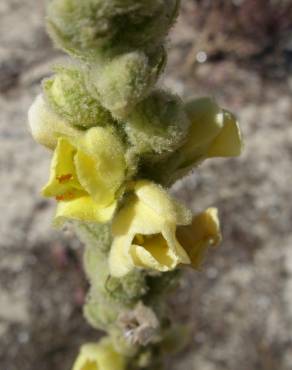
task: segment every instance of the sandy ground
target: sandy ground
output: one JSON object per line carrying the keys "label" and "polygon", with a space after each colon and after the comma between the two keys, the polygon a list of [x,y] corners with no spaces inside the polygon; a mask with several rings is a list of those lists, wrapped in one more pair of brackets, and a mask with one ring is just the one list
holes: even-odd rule
{"label": "sandy ground", "polygon": [[[194,30],[183,15],[173,31],[168,71],[162,84],[186,96],[213,94],[222,105],[238,113],[246,143],[244,155],[239,159],[225,160],[211,160],[175,186],[174,192],[196,211],[213,204],[219,208],[223,227],[224,243],[210,257],[201,273],[188,272],[174,303],[178,318],[189,323],[193,333],[191,343],[184,353],[177,357],[171,368],[181,370],[287,370],[292,368],[292,238],[290,231],[292,219],[291,195],[292,173],[291,169],[292,147],[292,77],[276,81],[263,80],[252,70],[239,68],[230,61],[222,61],[213,65],[206,64],[191,70],[185,61],[184,46]],[[33,99],[40,90],[40,80],[50,74],[51,66],[63,58],[51,45],[43,28],[44,2],[33,0],[2,0],[0,4],[0,206],[1,213],[0,236],[0,368],[4,370],[69,370],[80,344],[99,337],[82,318],[81,306],[86,285],[78,260],[79,245],[69,232],[62,234],[53,230],[50,224],[55,205],[41,198],[38,191],[47,178],[50,154],[32,140],[28,132],[26,113]]]}

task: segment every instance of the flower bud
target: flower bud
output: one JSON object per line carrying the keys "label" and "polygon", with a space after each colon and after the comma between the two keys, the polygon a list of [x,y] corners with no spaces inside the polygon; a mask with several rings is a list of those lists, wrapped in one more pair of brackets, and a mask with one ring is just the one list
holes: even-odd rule
{"label": "flower bud", "polygon": [[31,106],[28,113],[28,119],[31,132],[33,137],[35,141],[44,146],[50,149],[55,149],[56,145],[57,147],[58,138],[63,135],[64,136],[77,137],[82,134],[80,131],[70,125],[67,121],[63,120],[60,116],[56,115],[48,106],[44,100],[42,95],[39,95],[35,100]]}
{"label": "flower bud", "polygon": [[72,66],[70,67],[61,67],[55,68],[56,75],[51,78],[44,81],[43,85],[46,98],[52,110],[73,125],[78,127],[85,128],[96,126],[102,126],[112,121],[110,113],[103,108],[99,102],[90,95],[86,88],[81,71]]}
{"label": "flower bud", "polygon": [[109,338],[104,338],[98,343],[89,343],[82,346],[78,357],[75,362],[72,370],[126,370],[126,360],[121,354],[117,353],[112,344]]}
{"label": "flower bud", "polygon": [[180,150],[180,151],[185,159],[186,164],[191,161],[195,162],[201,159],[213,157],[229,157],[238,156],[241,154],[242,146],[242,139],[240,130],[235,116],[219,107],[216,102],[209,98],[200,98],[202,99],[193,100],[186,104],[186,112],[191,122],[191,126],[187,141]]}
{"label": "flower bud", "polygon": [[97,329],[102,330],[108,330],[109,327],[113,326],[117,319],[119,312],[121,309],[121,305],[115,304],[113,302],[107,295],[101,292],[98,292],[92,288],[91,289],[87,297],[86,302],[83,308],[83,312],[86,319],[91,326]]}
{"label": "flower bud", "polygon": [[168,185],[187,174],[192,168],[208,158],[219,157],[235,157],[241,154],[243,146],[243,142],[241,132],[237,121],[234,115],[220,108],[212,98],[202,98],[193,100],[186,104],[185,109],[191,124],[186,140],[183,144],[172,156],[155,168],[153,175],[154,179]]}
{"label": "flower bud", "polygon": [[153,161],[158,161],[168,156],[181,145],[185,140],[188,132],[189,122],[184,110],[180,99],[176,96],[164,91],[155,91],[147,98],[137,105],[127,119],[124,127],[131,143],[139,154]]}
{"label": "flower bud", "polygon": [[87,85],[92,95],[98,99],[104,107],[110,111],[115,118],[119,119],[125,117],[137,103],[144,98],[155,84],[165,64],[166,55],[164,48],[159,48],[155,54],[148,56],[143,52],[137,51],[116,56],[110,61],[106,61],[103,66],[96,64],[90,66],[88,72]]}
{"label": "flower bud", "polygon": [[120,52],[125,52],[139,48],[144,50],[153,48],[157,46],[162,42],[176,18],[179,0],[82,0],[52,0],[49,6],[48,13],[48,29],[51,36],[57,45],[72,55],[82,58],[93,60],[104,51],[113,50]]}

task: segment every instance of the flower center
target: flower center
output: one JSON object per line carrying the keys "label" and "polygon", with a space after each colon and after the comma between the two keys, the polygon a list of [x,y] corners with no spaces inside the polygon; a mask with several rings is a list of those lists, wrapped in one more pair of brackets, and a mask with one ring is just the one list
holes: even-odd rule
{"label": "flower center", "polygon": [[170,255],[170,249],[168,243],[160,232],[159,234],[155,234],[147,235],[136,234],[135,239],[134,237],[133,244],[141,246],[158,262],[163,265],[170,267],[173,265],[173,260]]}

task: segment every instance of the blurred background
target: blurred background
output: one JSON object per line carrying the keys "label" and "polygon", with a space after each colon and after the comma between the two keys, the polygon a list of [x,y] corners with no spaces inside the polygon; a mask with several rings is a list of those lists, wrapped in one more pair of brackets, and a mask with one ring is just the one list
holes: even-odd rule
{"label": "blurred background", "polygon": [[[192,333],[191,343],[182,354],[171,360],[170,370],[292,370],[292,364],[292,137],[292,0],[182,0],[182,13],[169,38],[169,64],[161,84],[185,97],[213,95],[222,106],[234,111],[239,117],[245,140],[245,151],[241,158],[228,160],[218,159],[210,160],[174,187],[173,192],[196,212],[212,204],[220,209],[224,240],[220,248],[212,251],[201,272],[188,271],[176,297],[170,302],[178,320],[188,323]],[[39,189],[46,182],[51,154],[31,140],[27,125],[27,110],[34,98],[41,90],[40,81],[51,73],[51,66],[67,58],[53,47],[44,30],[44,0],[0,0],[0,261],[0,368],[4,370],[69,370],[81,343],[96,339],[99,334],[92,330],[82,317],[81,307],[87,287],[80,265],[80,250],[78,242],[69,230],[60,234],[50,227],[55,204],[40,197]]]}

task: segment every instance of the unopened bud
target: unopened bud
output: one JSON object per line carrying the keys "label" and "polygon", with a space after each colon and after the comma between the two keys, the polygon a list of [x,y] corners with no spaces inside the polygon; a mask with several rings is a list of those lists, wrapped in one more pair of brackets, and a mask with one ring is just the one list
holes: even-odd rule
{"label": "unopened bud", "polygon": [[184,142],[189,128],[189,121],[183,107],[181,100],[176,96],[164,91],[155,91],[147,98],[135,107],[133,111],[126,120],[125,129],[132,144],[140,155],[152,160],[158,161],[168,156]]}
{"label": "unopened bud", "polygon": [[53,110],[63,118],[75,126],[87,128],[95,126],[102,126],[112,121],[110,113],[104,109],[100,103],[90,95],[86,88],[82,73],[78,68],[70,66],[72,67],[59,67],[55,69],[56,75],[51,78],[44,81],[43,85],[46,98],[52,110]]}
{"label": "unopened bud", "polygon": [[164,48],[159,48],[155,54],[148,56],[143,52],[138,51],[124,54],[114,57],[111,61],[107,61],[102,67],[100,64],[95,64],[90,67],[88,71],[87,86],[93,96],[97,98],[106,109],[110,111],[115,118],[120,119],[128,115],[135,105],[143,99],[148,94],[155,84],[165,64],[166,55]]}

